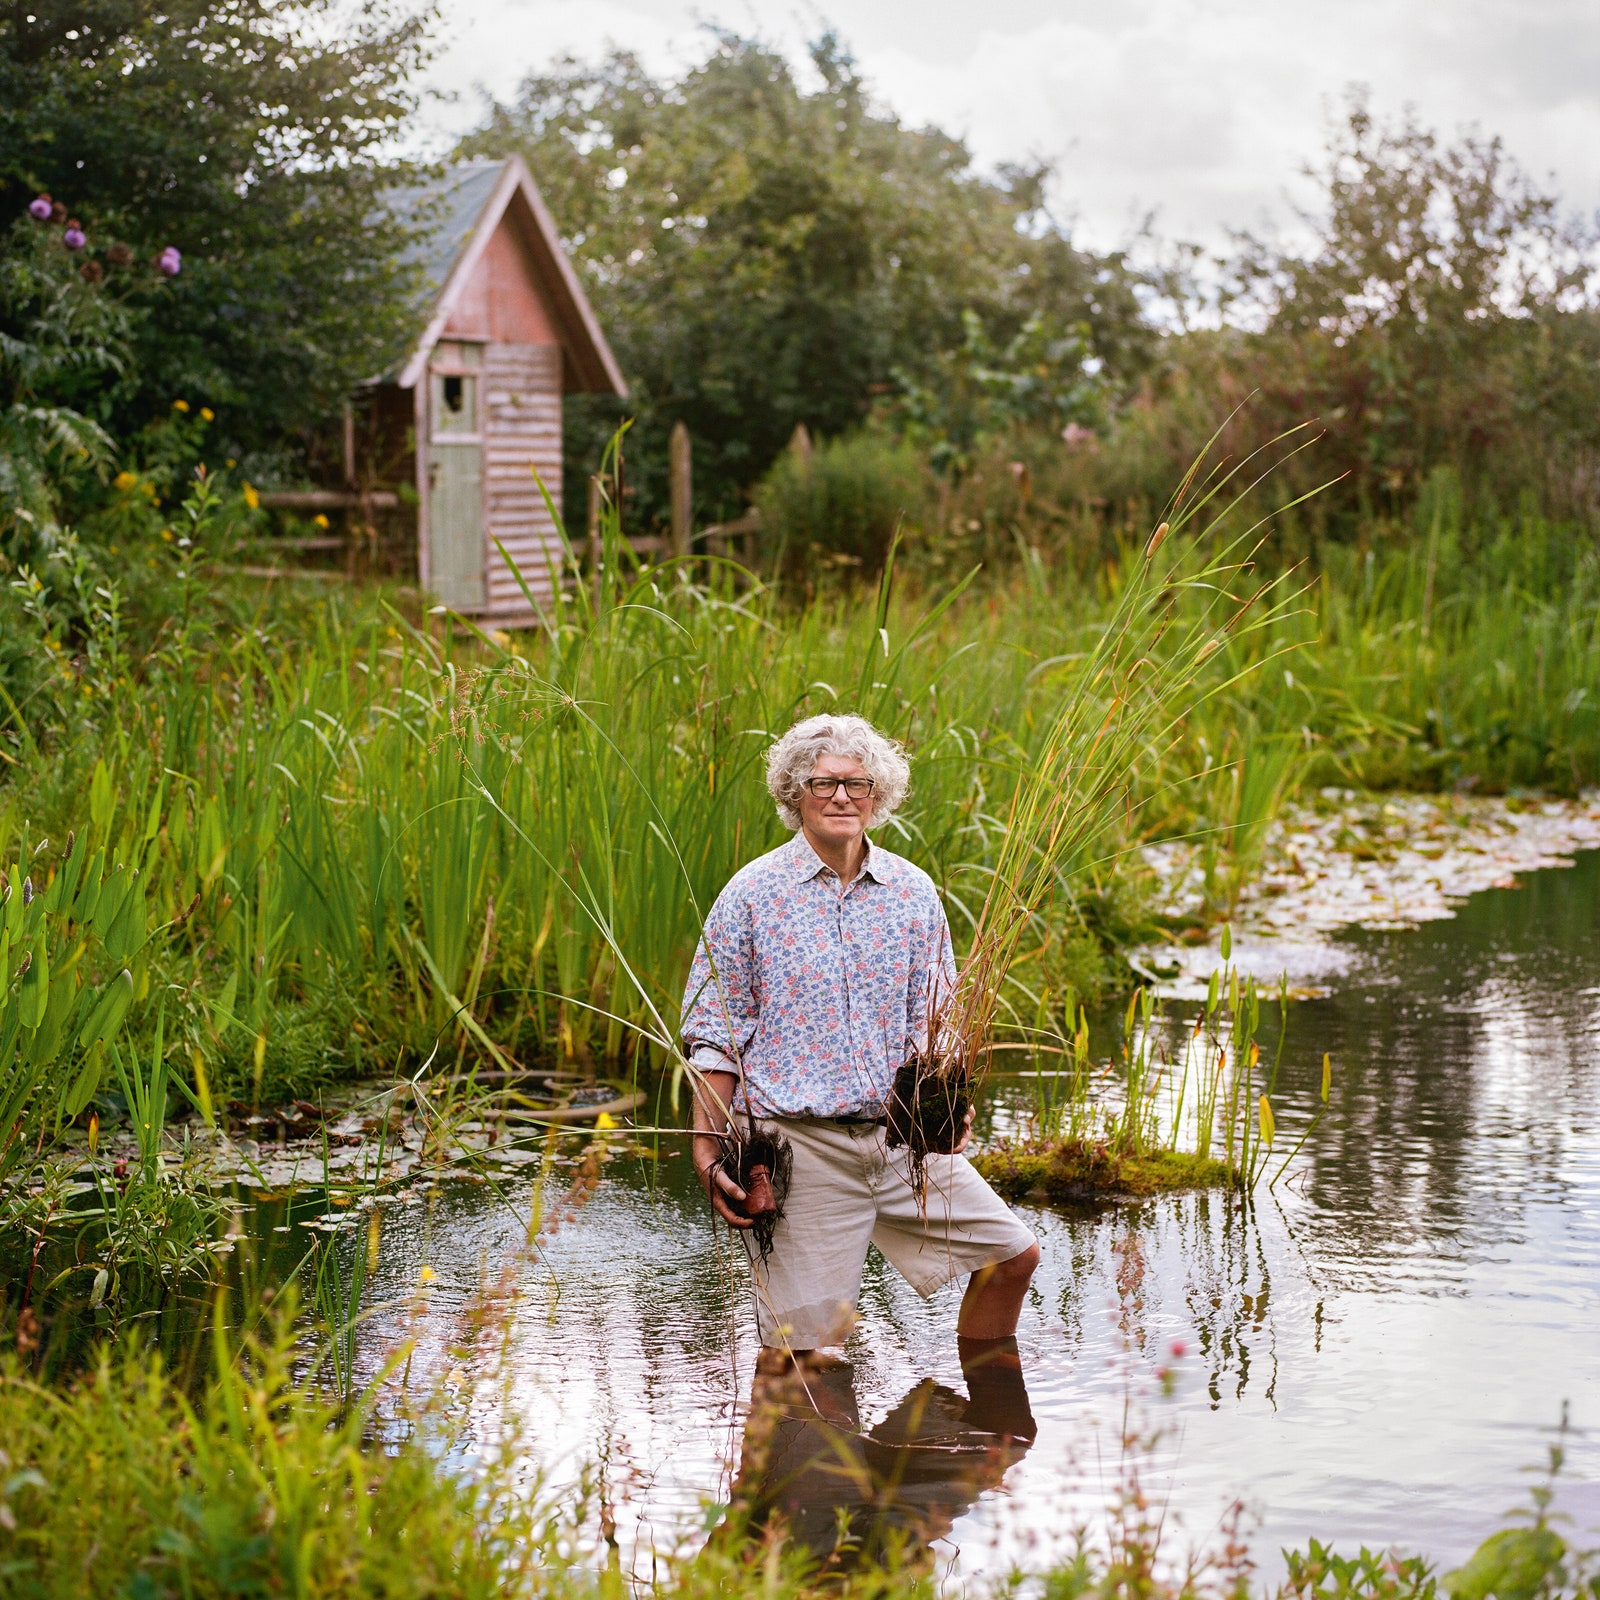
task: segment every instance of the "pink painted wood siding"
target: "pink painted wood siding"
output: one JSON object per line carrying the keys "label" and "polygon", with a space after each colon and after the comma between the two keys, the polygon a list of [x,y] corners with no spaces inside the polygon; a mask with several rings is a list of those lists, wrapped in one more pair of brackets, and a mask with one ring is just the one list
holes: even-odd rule
{"label": "pink painted wood siding", "polygon": [[559,510],[561,503],[562,451],[562,353],[555,344],[493,342],[486,347],[483,372],[485,518],[490,539],[485,568],[487,617],[521,621],[532,620],[531,608],[493,541],[498,538],[516,562],[527,584],[542,598],[550,593],[552,562],[559,572],[560,541],[530,467],[534,465]]}

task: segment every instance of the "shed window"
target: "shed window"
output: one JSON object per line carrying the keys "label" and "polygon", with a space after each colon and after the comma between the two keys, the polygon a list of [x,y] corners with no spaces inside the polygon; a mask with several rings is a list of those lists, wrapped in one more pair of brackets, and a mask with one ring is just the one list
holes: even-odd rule
{"label": "shed window", "polygon": [[435,436],[469,435],[478,433],[477,404],[477,377],[472,374],[436,373],[432,375],[433,391],[433,431]]}

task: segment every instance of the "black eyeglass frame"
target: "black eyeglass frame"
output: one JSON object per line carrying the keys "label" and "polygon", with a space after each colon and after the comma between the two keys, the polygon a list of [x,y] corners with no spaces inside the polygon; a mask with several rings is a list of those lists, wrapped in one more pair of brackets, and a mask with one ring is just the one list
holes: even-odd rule
{"label": "black eyeglass frame", "polygon": [[[825,777],[804,779],[801,784],[815,799],[826,800],[835,797],[841,784],[845,789],[846,797],[857,801],[868,798],[875,792],[875,780],[856,778]],[[851,794],[849,785],[866,783],[866,790],[859,794]],[[819,793],[815,784],[830,785],[826,794]]]}

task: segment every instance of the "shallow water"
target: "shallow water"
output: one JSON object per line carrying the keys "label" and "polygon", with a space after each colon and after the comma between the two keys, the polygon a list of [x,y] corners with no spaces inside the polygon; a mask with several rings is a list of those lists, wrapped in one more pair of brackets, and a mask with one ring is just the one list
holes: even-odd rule
{"label": "shallow water", "polygon": [[[1582,1531],[1600,1525],[1600,852],[1472,899],[1457,918],[1415,931],[1350,935],[1351,967],[1333,996],[1292,1007],[1278,1094],[1280,1128],[1299,1127],[1314,1108],[1324,1049],[1336,1063],[1330,1114],[1284,1182],[1249,1210],[1219,1193],[1175,1197],[1074,1216],[1023,1206],[1044,1259],[1019,1333],[1037,1441],[1021,1459],[993,1450],[994,1396],[969,1408],[953,1341],[957,1287],[923,1303],[874,1255],[849,1356],[854,1372],[826,1380],[832,1433],[787,1423],[772,1451],[803,1470],[789,1484],[812,1511],[881,1495],[885,1477],[916,1484],[939,1556],[967,1574],[1039,1557],[1102,1506],[1118,1479],[1125,1414],[1156,1438],[1136,1452],[1145,1489],[1167,1504],[1174,1543],[1207,1541],[1236,1497],[1256,1520],[1255,1557],[1270,1573],[1279,1548],[1316,1536],[1345,1547],[1393,1545],[1453,1564],[1524,1499],[1567,1401],[1572,1421],[1562,1499]],[[683,1153],[660,1160],[612,1159],[597,1192],[534,1254],[524,1248],[532,1179],[509,1176],[503,1195],[457,1185],[423,1203],[387,1209],[366,1337],[369,1365],[408,1333],[419,1341],[413,1372],[443,1374],[459,1397],[464,1452],[520,1423],[521,1446],[557,1486],[597,1481],[626,1561],[648,1573],[648,1548],[693,1544],[733,1487],[756,1350],[743,1266],[711,1227]],[[484,1283],[499,1285],[493,1315],[481,1313]]]}

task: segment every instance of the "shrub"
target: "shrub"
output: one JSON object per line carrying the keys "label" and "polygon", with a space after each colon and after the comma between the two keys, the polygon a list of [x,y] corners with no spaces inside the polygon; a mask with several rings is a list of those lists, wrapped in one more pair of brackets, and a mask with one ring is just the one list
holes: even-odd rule
{"label": "shrub", "polygon": [[773,569],[790,575],[811,574],[830,568],[860,568],[870,573],[881,569],[898,524],[908,533],[923,527],[932,479],[919,454],[907,445],[868,431],[821,443],[808,458],[802,452],[787,452],[760,485],[755,499],[763,518],[765,540]]}

